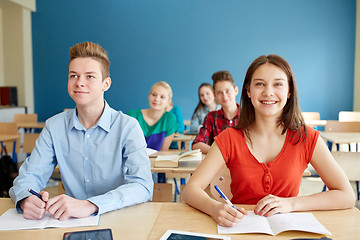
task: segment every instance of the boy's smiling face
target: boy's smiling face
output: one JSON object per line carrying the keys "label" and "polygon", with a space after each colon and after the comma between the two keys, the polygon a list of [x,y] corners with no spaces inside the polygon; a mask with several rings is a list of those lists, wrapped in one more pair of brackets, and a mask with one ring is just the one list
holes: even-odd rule
{"label": "boy's smiling face", "polygon": [[68,92],[70,96],[75,102],[79,106],[89,106],[98,104],[102,104],[104,100],[104,92],[108,90],[111,84],[111,81],[109,77],[103,79],[100,63],[96,60],[92,58],[88,57],[80,57],[72,60],[69,65],[68,84]]}

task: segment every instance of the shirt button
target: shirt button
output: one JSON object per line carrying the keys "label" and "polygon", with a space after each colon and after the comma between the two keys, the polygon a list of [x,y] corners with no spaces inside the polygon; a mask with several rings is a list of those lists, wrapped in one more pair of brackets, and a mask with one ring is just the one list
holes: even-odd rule
{"label": "shirt button", "polygon": [[85,157],[85,160],[88,160],[88,157]]}
{"label": "shirt button", "polygon": [[90,135],[88,134],[85,136],[88,138],[90,138]]}
{"label": "shirt button", "polygon": [[91,181],[88,179],[86,179],[85,182],[88,183]]}

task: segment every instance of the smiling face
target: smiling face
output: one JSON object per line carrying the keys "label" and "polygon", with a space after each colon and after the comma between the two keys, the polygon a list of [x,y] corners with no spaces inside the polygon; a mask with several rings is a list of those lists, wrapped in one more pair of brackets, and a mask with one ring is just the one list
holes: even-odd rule
{"label": "smiling face", "polygon": [[258,67],[253,74],[249,88],[247,90],[247,94],[251,101],[255,111],[255,116],[272,117],[279,117],[282,113],[284,107],[290,95],[289,90],[289,82],[286,74],[278,67],[270,63],[266,63]]}
{"label": "smiling face", "polygon": [[218,103],[222,105],[222,107],[230,107],[235,104],[236,106],[236,96],[238,93],[238,87],[233,85],[231,82],[224,80],[223,81],[219,81],[214,85],[215,91],[215,96]]}
{"label": "smiling face", "polygon": [[150,108],[154,110],[161,111],[165,111],[165,109],[170,103],[170,98],[168,90],[163,87],[159,85],[153,87],[148,97],[149,101]]}
{"label": "smiling face", "polygon": [[82,107],[93,106],[99,104],[103,104],[104,98],[104,92],[108,90],[111,84],[111,79],[108,77],[103,79],[101,70],[101,66],[99,62],[93,58],[87,57],[80,57],[72,60],[69,65],[68,86],[68,92],[71,98],[74,100],[78,107]]}
{"label": "smiling face", "polygon": [[203,104],[208,105],[209,105],[213,104],[215,100],[214,96],[214,92],[212,90],[209,86],[204,86],[199,89],[199,94],[200,100]]}

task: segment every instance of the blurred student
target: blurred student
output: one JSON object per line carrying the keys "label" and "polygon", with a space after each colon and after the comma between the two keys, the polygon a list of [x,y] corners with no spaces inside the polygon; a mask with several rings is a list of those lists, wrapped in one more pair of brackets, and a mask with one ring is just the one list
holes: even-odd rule
{"label": "blurred student", "polygon": [[[213,217],[217,223],[223,226],[232,226],[241,220],[246,213],[243,208],[236,210],[228,204],[224,204],[209,197],[204,190],[209,184],[220,169],[226,164],[230,171],[231,179],[232,204],[255,204],[254,213],[261,216],[271,216],[275,214],[302,211],[341,209],[354,207],[355,199],[353,190],[344,172],[334,159],[325,143],[319,136],[319,132],[305,125],[301,112],[296,84],[292,70],[287,62],[282,58],[276,55],[258,57],[250,66],[246,74],[242,90],[241,101],[242,108],[239,122],[236,127],[227,129],[217,136],[209,152],[192,176],[182,193],[183,199],[189,204]],[[329,191],[317,193],[307,196],[298,196],[303,173],[309,163],[311,164],[329,189]]]}
{"label": "blurred student", "polygon": [[171,88],[169,84],[163,81],[154,84],[152,87],[148,96],[149,103],[150,109],[137,109],[129,111],[128,115],[133,117],[138,120],[146,140],[147,147],[159,151],[164,151],[169,150],[169,147],[173,139],[174,135],[178,128],[178,124],[176,118],[174,114],[166,111],[167,106],[171,103],[172,96],[172,92]]}
{"label": "blurred student", "polygon": [[230,72],[226,71],[219,71],[212,74],[213,83],[215,94],[216,102],[222,106],[221,110],[214,111],[207,114],[202,125],[199,132],[192,145],[192,149],[201,149],[202,153],[206,154],[209,150],[211,145],[214,141],[214,137],[221,133],[223,130],[229,126],[234,126],[237,124],[240,113],[240,105],[236,103],[236,97],[238,93],[238,88],[235,84],[234,80]]}
{"label": "blurred student", "polygon": [[212,85],[208,83],[202,83],[199,88],[198,91],[199,101],[197,106],[196,107],[192,116],[190,128],[190,132],[193,133],[198,133],[207,114],[212,111],[218,110],[219,106],[216,102],[215,100],[214,89]]}
{"label": "blurred student", "polygon": [[[76,108],[56,115],[47,120],[46,124],[37,141],[33,151],[20,168],[20,174],[15,180],[10,192],[11,197],[15,203],[18,212],[22,212],[24,217],[28,219],[42,219],[46,210],[56,219],[65,220],[71,217],[78,218],[86,217],[95,213],[100,214],[117,209],[151,200],[153,189],[149,159],[146,153],[146,144],[140,127],[137,121],[119,111],[112,109],[104,99],[104,92],[110,88],[111,82],[109,70],[110,63],[106,52],[100,45],[89,42],[83,42],[70,47],[70,62],[68,68],[68,93],[76,104]],[[49,193],[41,190],[45,187],[57,164],[59,166],[62,180],[66,193],[49,199]],[[40,198],[27,192],[29,188],[37,192],[40,191]]]}

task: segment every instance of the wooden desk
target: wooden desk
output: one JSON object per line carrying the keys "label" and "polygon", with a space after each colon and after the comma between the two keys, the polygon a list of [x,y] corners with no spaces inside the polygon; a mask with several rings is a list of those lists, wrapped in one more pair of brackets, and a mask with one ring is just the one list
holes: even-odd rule
{"label": "wooden desk", "polygon": [[156,153],[149,156],[151,163],[151,171],[153,172],[160,173],[164,173],[168,175],[172,175],[169,177],[180,178],[186,178],[195,171],[197,167],[200,163],[201,161],[188,162],[186,161],[179,161],[179,166],[177,167],[155,167],[155,160],[158,155],[165,155],[178,154],[184,151],[176,151],[170,150],[168,151],[160,151]]}
{"label": "wooden desk", "polygon": [[179,134],[174,136],[173,141],[178,142],[178,148],[181,149],[181,142],[184,142],[185,144],[185,149],[183,150],[188,151],[190,150],[190,142],[194,140],[196,136],[196,135],[189,134],[187,135],[183,134]]}
{"label": "wooden desk", "polygon": [[20,140],[21,136],[20,134],[0,134],[0,142],[11,141],[15,141]]}
{"label": "wooden desk", "polygon": [[12,148],[7,148],[7,152],[9,153],[9,149],[12,149],[12,157],[14,162],[17,163],[17,157],[16,148],[17,150],[16,144],[20,144],[20,140],[21,136],[20,134],[0,134],[0,146],[7,145],[3,143],[5,142],[9,142],[8,143],[12,142],[13,144]]}
{"label": "wooden desk", "polygon": [[326,120],[305,120],[306,125],[313,127],[321,126],[325,126],[327,122]]}
{"label": "wooden desk", "polygon": [[27,128],[36,129],[34,128],[38,129],[41,129],[45,127],[45,122],[17,122],[18,128],[22,128],[29,129]]}
{"label": "wooden desk", "polygon": [[[58,239],[62,239],[63,233],[70,231],[77,231],[106,228],[111,228],[113,233],[114,239],[147,240],[158,240],[168,229],[177,230],[198,232],[212,234],[217,234],[217,226],[214,220],[207,215],[183,203],[159,203],[149,202],[138,205],[103,214],[100,218],[99,226],[95,226],[71,228],[59,228],[7,231],[0,231],[0,239],[22,240],[31,237],[38,240]],[[332,234],[330,237],[337,240],[348,239],[356,239],[360,234],[360,211],[355,208],[347,210],[325,211],[314,211],[313,214]],[[275,237],[263,234],[248,234],[230,235],[232,240],[243,239],[284,239],[313,237],[318,238],[322,235],[295,231],[280,233]],[[14,208],[14,203],[9,198],[0,198],[0,214],[2,214],[9,208]],[[243,206],[248,210],[252,210],[254,206]]]}
{"label": "wooden desk", "polygon": [[360,132],[321,132],[320,134],[322,138],[331,142],[335,144],[349,144],[353,142],[360,142]]}

